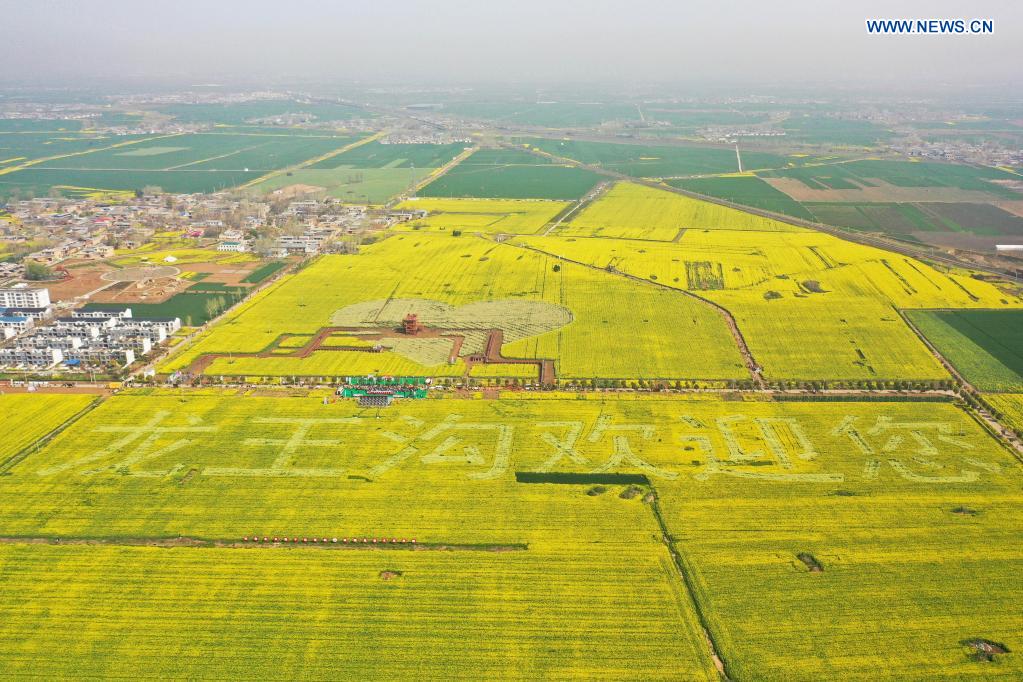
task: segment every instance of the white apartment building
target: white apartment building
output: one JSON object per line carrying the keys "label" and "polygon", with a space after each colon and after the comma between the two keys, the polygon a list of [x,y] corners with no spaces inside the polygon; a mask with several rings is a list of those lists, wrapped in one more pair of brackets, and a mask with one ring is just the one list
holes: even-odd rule
{"label": "white apartment building", "polygon": [[50,348],[17,347],[15,348],[0,348],[0,366],[42,368],[50,368],[64,360],[64,354],[60,349]]}
{"label": "white apartment building", "polygon": [[33,327],[34,321],[32,318],[24,316],[10,316],[4,315],[0,317],[0,328],[13,329],[17,333],[22,333]]}
{"label": "white apartment building", "polygon": [[[135,361],[135,354],[132,349],[124,348],[89,347],[70,350],[63,354],[63,361],[76,361],[88,365],[101,365],[111,362],[115,362],[123,367],[130,365]],[[52,348],[57,353],[62,352]]]}
{"label": "white apartment building", "polygon": [[48,289],[44,288],[35,288],[22,284],[7,288],[0,288],[0,308],[45,308],[51,304]]}
{"label": "white apartment building", "polygon": [[244,240],[240,241],[225,241],[218,244],[217,250],[221,252],[233,252],[244,253],[249,251],[250,247],[248,242]]}
{"label": "white apartment building", "polygon": [[72,313],[73,319],[100,319],[117,318],[121,319],[132,318],[132,311],[130,307],[118,310],[114,309],[110,310],[77,310]]}

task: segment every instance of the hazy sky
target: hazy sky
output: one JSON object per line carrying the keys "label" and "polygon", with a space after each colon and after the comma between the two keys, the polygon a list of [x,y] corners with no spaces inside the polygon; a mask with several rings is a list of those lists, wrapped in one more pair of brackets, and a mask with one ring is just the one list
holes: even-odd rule
{"label": "hazy sky", "polygon": [[[188,82],[225,81],[240,77],[277,80],[442,82],[591,81],[765,82],[798,84],[807,82],[899,84],[905,82],[1020,82],[1023,60],[1023,4],[1017,1],[743,0],[472,0],[359,0],[0,0],[4,30],[0,45],[0,81],[60,85],[79,78],[93,78]],[[994,36],[878,36],[865,33],[864,18],[982,18],[994,20]]]}

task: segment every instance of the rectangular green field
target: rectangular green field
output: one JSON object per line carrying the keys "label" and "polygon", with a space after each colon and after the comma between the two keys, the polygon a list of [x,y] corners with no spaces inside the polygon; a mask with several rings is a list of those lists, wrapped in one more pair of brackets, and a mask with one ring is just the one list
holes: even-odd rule
{"label": "rectangular green field", "polygon": [[178,317],[184,326],[201,326],[245,298],[245,290],[237,287],[231,287],[223,291],[188,291],[174,295],[162,303],[141,303],[119,304],[90,303],[83,306],[83,310],[119,310],[130,306],[134,318],[143,319],[160,319]]}
{"label": "rectangular green field", "polygon": [[340,149],[355,141],[356,137],[329,135],[315,137],[272,134],[193,133],[160,137],[128,146],[109,149],[43,163],[40,168],[104,170],[176,171],[180,170],[223,171],[268,171],[284,167]]}
{"label": "rectangular green field", "polygon": [[990,204],[945,202],[921,204],[920,208],[936,218],[935,222],[944,226],[949,230],[966,232],[979,235],[1023,237],[1023,218]]}
{"label": "rectangular green field", "polygon": [[697,178],[668,181],[670,185],[697,193],[720,198],[739,204],[771,211],[811,221],[813,217],[807,209],[787,195],[771,186],[756,176],[743,176],[741,177]]}
{"label": "rectangular green field", "polygon": [[929,311],[906,311],[911,320],[944,357],[970,382],[982,390],[991,391],[1016,392],[1023,390],[1023,310],[949,310]]}
{"label": "rectangular green field", "polygon": [[[531,138],[521,142],[557,157],[567,158],[591,165],[598,165],[613,171],[636,177],[666,178],[670,177],[709,174],[732,173],[739,171],[735,149],[731,147],[646,145]],[[786,167],[791,160],[775,154],[759,152],[742,152],[743,170]]]}
{"label": "rectangular green field", "polygon": [[519,150],[482,150],[475,153],[420,190],[419,195],[426,197],[535,199],[572,200],[582,197],[600,181],[601,176],[591,171],[573,167],[554,164],[546,160]]}
{"label": "rectangular green field", "polygon": [[40,119],[27,119],[0,119],[0,132],[6,133],[10,132],[23,133],[73,132],[81,130],[83,122],[75,119],[58,119],[54,120]]}
{"label": "rectangular green field", "polygon": [[147,139],[142,136],[108,136],[96,134],[60,131],[53,130],[49,132],[28,133],[16,132],[0,132],[0,169],[13,167],[29,161],[67,154],[87,152],[98,150],[126,142]]}
{"label": "rectangular green field", "polygon": [[464,143],[436,144],[396,144],[373,141],[312,165],[310,169],[336,169],[341,168],[374,169],[409,168],[414,166],[418,169],[442,167],[453,159],[468,146]]}
{"label": "rectangular green field", "polygon": [[242,281],[250,283],[260,283],[267,279],[288,265],[287,261],[272,261],[262,265],[245,277]]}
{"label": "rectangular green field", "polygon": [[0,176],[0,191],[8,193],[17,191],[43,197],[52,188],[79,188],[89,190],[140,190],[146,187],[158,187],[164,191],[174,193],[192,193],[221,191],[255,179],[262,174],[258,171],[212,171],[189,169],[169,171],[149,170],[106,170],[43,168],[35,166]]}
{"label": "rectangular green field", "polygon": [[291,135],[284,132],[226,133],[195,133],[146,138],[111,138],[103,148],[53,159],[0,176],[0,191],[18,191],[38,194],[53,186],[105,190],[134,190],[154,185],[168,192],[190,193],[219,191],[251,181],[263,174],[321,156],[349,145],[359,138],[325,133],[317,135]]}
{"label": "rectangular green field", "polygon": [[394,196],[407,191],[436,169],[418,166],[414,168],[353,168],[349,167],[327,168],[299,168],[275,175],[253,186],[253,191],[265,194],[277,190],[288,192],[290,187],[298,192],[295,196],[319,198],[331,197],[352,203],[385,204]]}
{"label": "rectangular green field", "polygon": [[892,138],[892,132],[884,128],[868,121],[842,119],[804,115],[788,118],[780,124],[787,133],[787,139],[809,144],[872,147]]}

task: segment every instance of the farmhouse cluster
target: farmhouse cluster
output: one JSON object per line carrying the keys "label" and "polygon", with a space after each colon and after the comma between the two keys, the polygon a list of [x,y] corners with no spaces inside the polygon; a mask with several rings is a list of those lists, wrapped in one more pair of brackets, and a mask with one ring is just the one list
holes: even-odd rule
{"label": "farmhouse cluster", "polygon": [[18,286],[0,290],[0,333],[3,339],[11,342],[0,348],[0,367],[15,370],[48,370],[59,365],[71,370],[123,368],[148,355],[182,326],[178,318],[133,320],[131,307],[117,310],[73,311],[70,316],[53,318],[48,289]]}

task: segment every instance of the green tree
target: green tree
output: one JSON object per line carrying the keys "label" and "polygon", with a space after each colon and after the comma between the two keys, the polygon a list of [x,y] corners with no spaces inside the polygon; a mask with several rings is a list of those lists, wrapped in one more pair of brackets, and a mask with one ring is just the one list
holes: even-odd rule
{"label": "green tree", "polygon": [[26,268],[25,279],[32,281],[37,281],[49,279],[53,277],[53,270],[45,264],[30,260],[25,263]]}

